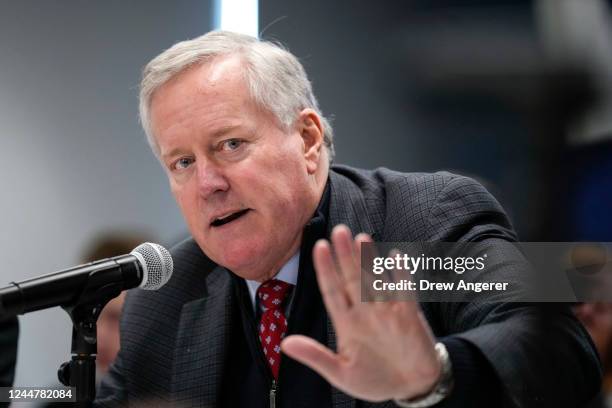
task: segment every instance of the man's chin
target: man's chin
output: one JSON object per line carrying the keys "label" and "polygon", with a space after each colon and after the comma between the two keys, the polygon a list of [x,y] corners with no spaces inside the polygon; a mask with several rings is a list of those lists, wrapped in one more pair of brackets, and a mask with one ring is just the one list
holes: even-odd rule
{"label": "man's chin", "polygon": [[224,267],[244,279],[262,281],[273,276],[278,270],[273,270],[283,265],[278,265],[279,260],[274,258],[279,255],[271,241],[265,241],[261,240],[262,234],[254,235],[248,239],[217,241],[211,246],[212,242],[209,240],[207,246],[200,245],[204,250],[205,254],[212,260],[219,265]]}
{"label": "man's chin", "polygon": [[224,251],[216,259],[212,257],[210,258],[220,265],[228,269],[239,276],[250,280],[255,279],[258,275],[262,274],[257,272],[261,269],[262,260],[264,259],[264,252],[256,250],[253,248],[249,249],[243,246],[232,251],[232,248],[224,248]]}
{"label": "man's chin", "polygon": [[226,266],[226,268],[236,275],[244,279],[248,280],[259,281],[261,282],[271,278],[266,275],[266,273],[254,268],[249,265],[236,264],[233,266]]}

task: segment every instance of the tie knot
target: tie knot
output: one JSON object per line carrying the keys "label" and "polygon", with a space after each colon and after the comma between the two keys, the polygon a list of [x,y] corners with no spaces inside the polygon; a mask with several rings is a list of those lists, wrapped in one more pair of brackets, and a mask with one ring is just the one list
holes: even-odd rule
{"label": "tie knot", "polygon": [[264,312],[270,309],[275,310],[280,309],[284,302],[289,291],[293,285],[286,282],[275,279],[270,279],[260,285],[257,291],[257,295]]}

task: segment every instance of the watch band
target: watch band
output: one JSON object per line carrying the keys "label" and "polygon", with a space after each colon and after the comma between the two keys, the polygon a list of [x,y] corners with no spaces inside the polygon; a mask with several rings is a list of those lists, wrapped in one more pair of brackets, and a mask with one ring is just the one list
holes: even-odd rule
{"label": "watch band", "polygon": [[441,364],[441,372],[440,377],[437,382],[429,393],[415,399],[394,399],[395,404],[403,408],[425,408],[430,407],[446,398],[450,393],[453,387],[453,382],[452,367],[448,352],[443,343],[438,342],[435,346],[438,358]]}

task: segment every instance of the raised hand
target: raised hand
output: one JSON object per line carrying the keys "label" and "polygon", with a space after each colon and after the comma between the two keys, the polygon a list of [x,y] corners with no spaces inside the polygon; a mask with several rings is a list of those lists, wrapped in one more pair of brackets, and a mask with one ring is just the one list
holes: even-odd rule
{"label": "raised hand", "polygon": [[356,398],[372,401],[381,401],[397,398],[412,398],[425,394],[432,389],[440,375],[441,367],[434,347],[436,343],[416,301],[390,302],[361,302],[361,278],[360,261],[361,242],[372,242],[368,234],[359,234],[354,240],[348,227],[341,225],[334,228],[331,238],[337,262],[333,260],[331,244],[326,240],[319,240],[313,250],[313,259],[319,286],[327,310],[336,331],[337,343],[337,353],[308,337],[299,335],[289,336],[280,344],[284,353],[316,371],[335,387]]}

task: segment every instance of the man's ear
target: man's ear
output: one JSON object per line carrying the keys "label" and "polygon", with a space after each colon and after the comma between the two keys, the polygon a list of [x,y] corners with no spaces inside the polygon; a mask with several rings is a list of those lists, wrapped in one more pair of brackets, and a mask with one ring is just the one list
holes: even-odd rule
{"label": "man's ear", "polygon": [[314,174],[319,166],[321,156],[324,145],[324,132],[319,115],[312,109],[307,108],[300,112],[298,120],[298,129],[304,145],[304,156],[306,160],[307,168],[309,174]]}

